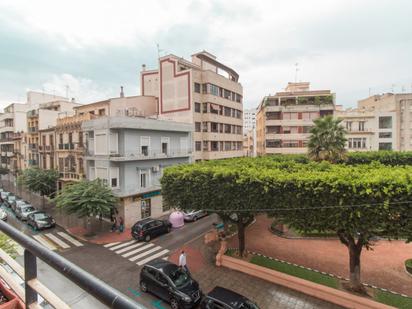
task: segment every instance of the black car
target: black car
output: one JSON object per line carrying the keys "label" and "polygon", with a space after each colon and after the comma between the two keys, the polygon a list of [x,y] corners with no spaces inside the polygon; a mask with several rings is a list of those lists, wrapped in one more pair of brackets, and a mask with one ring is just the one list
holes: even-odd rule
{"label": "black car", "polygon": [[140,289],[144,292],[149,292],[170,303],[172,309],[181,309],[192,308],[198,305],[201,299],[202,293],[197,282],[191,277],[189,273],[182,269],[178,266],[162,259],[156,259],[146,264],[142,269],[140,275]]}
{"label": "black car", "polygon": [[221,287],[215,287],[212,291],[205,296],[201,303],[200,308],[205,309],[213,309],[217,308],[222,309],[260,309],[257,305],[245,297],[235,292],[225,288]]}
{"label": "black car", "polygon": [[38,230],[48,228],[55,227],[56,222],[55,221],[52,217],[43,211],[37,211],[32,213],[27,216],[27,224],[33,228],[33,229]]}
{"label": "black car", "polygon": [[172,226],[170,222],[165,220],[147,219],[139,221],[134,224],[131,230],[132,237],[138,240],[144,240],[147,242],[156,236],[170,232]]}

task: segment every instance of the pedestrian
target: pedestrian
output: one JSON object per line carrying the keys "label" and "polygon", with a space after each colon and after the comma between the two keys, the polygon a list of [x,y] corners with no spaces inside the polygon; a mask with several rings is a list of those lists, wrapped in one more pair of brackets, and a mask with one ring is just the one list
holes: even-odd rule
{"label": "pedestrian", "polygon": [[113,217],[113,223],[111,228],[111,232],[113,232],[117,230],[117,218],[115,217]]}
{"label": "pedestrian", "polygon": [[122,217],[120,215],[119,220],[119,231],[121,234],[124,230],[124,221]]}
{"label": "pedestrian", "polygon": [[183,270],[187,272],[189,272],[188,268],[187,267],[186,258],[186,254],[184,250],[182,250],[180,255],[179,258],[179,267]]}

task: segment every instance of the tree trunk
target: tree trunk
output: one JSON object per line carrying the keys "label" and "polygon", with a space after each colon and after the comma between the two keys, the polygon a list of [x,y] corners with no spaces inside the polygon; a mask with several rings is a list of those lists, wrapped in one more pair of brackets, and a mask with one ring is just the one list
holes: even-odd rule
{"label": "tree trunk", "polygon": [[362,246],[359,250],[356,245],[352,244],[351,243],[348,247],[349,251],[350,269],[350,287],[355,291],[363,292],[363,285],[361,284],[360,277],[360,261]]}
{"label": "tree trunk", "polygon": [[239,253],[242,258],[244,253],[245,247],[245,224],[241,221],[243,220],[239,220],[239,222],[237,222],[238,231],[239,249]]}
{"label": "tree trunk", "polygon": [[42,195],[42,210],[46,209],[45,208],[45,197],[46,196]]}
{"label": "tree trunk", "polygon": [[89,236],[93,235],[91,220],[91,217],[89,216],[87,216],[86,225],[87,223],[87,233]]}

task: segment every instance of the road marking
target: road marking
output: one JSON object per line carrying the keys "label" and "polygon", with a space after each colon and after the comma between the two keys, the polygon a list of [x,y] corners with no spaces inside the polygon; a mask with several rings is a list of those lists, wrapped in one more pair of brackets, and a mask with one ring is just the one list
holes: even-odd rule
{"label": "road marking", "polygon": [[168,253],[169,251],[168,249],[164,249],[164,250],[149,257],[136,263],[139,267],[140,266],[147,263],[148,262],[159,257],[163,256],[163,255]]}
{"label": "road marking", "polygon": [[133,245],[127,247],[117,251],[114,252],[117,254],[119,254],[130,250],[131,249],[136,248],[144,244],[142,241],[141,243],[137,243]]}
{"label": "road marking", "polygon": [[65,249],[69,248],[71,247],[64,242],[58,238],[54,235],[50,233],[46,233],[45,236],[52,240],[54,242],[61,247]]}
{"label": "road marking", "polygon": [[129,259],[129,261],[135,261],[141,258],[161,249],[163,248],[159,246],[157,246],[153,248],[140,254]]}
{"label": "road marking", "polygon": [[128,257],[134,254],[144,250],[153,246],[155,245],[151,243],[149,244],[148,244],[142,247],[129,252],[122,255],[122,257]]}
{"label": "road marking", "polygon": [[169,257],[167,256],[161,259],[163,259],[163,260],[167,261]]}
{"label": "road marking", "polygon": [[47,248],[51,250],[56,250],[57,248],[53,245],[50,243],[40,235],[33,235],[33,239],[34,238],[41,244]]}
{"label": "road marking", "polygon": [[122,243],[122,244],[114,246],[109,248],[109,250],[114,251],[114,250],[119,249],[123,247],[127,246],[136,242],[137,241],[133,240],[125,243]]}
{"label": "road marking", "polygon": [[84,245],[69,235],[63,232],[58,232],[59,235],[76,246],[79,247],[79,246],[83,246]]}
{"label": "road marking", "polygon": [[107,248],[118,244],[121,242],[115,242],[111,243],[110,243],[103,246]]}

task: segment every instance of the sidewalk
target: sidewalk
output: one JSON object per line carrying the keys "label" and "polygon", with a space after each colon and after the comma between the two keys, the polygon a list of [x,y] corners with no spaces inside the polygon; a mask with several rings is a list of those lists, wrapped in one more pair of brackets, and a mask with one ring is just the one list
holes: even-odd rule
{"label": "sidewalk", "polygon": [[84,236],[88,231],[83,227],[73,227],[66,230],[71,234],[75,236],[84,241],[96,244],[104,244],[116,242],[122,242],[127,241],[132,239],[131,233],[131,229],[127,228],[121,233],[117,231],[115,232],[108,231],[106,232],[97,233],[95,236],[89,237]]}
{"label": "sidewalk", "polygon": [[187,264],[190,271],[193,276],[200,284],[204,293],[208,293],[216,286],[221,286],[237,292],[256,302],[262,309],[285,308],[294,308],[298,309],[309,308],[341,308],[336,306],[298,292],[268,282],[248,275],[222,267],[215,266],[215,256],[217,251],[217,247],[204,245],[203,240],[203,236],[182,247],[177,250],[169,257],[169,261],[177,264],[180,253],[183,248],[187,255]]}
{"label": "sidewalk", "polygon": [[[276,236],[269,231],[269,227],[272,220],[263,215],[258,217],[256,223],[247,228],[246,237],[246,249],[252,251],[300,265],[348,278],[349,274],[349,258],[347,248],[336,239],[288,239]],[[407,274],[404,268],[404,261],[409,258],[412,258],[412,243],[407,244],[403,241],[391,241],[381,240],[373,247],[373,251],[362,250],[361,265],[361,280],[366,283],[408,295],[412,295],[412,277]],[[230,239],[228,243],[229,247],[238,247],[238,241],[236,236]]]}

